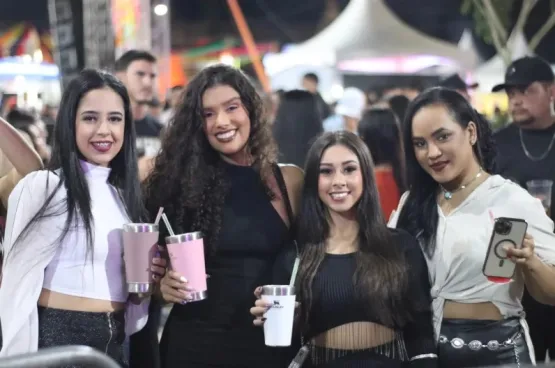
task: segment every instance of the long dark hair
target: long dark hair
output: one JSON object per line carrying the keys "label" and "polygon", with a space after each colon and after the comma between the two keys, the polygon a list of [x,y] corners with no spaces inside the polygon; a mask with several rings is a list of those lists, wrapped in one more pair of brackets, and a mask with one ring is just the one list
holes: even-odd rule
{"label": "long dark hair", "polygon": [[311,143],[317,136],[323,132],[321,115],[318,107],[318,103],[315,95],[309,92],[301,90],[292,90],[282,94],[280,98],[280,102],[273,127],[274,136],[278,146],[280,162],[291,163],[301,167],[303,166]]}
{"label": "long dark hair", "polygon": [[[124,105],[125,122],[123,147],[110,163],[111,171],[108,180],[117,189],[128,216],[132,222],[140,222],[145,216],[138,173],[135,144],[135,132],[128,94],[123,84],[111,74],[91,69],[85,69],[67,85],[61,100],[54,134],[52,158],[47,169],[59,176],[59,182],[53,190],[49,189],[48,175],[46,181],[47,193],[51,193],[42,206],[25,227],[16,241],[17,242],[32,230],[33,225],[41,219],[66,213],[65,225],[56,243],[61,242],[67,235],[71,227],[77,226],[79,219],[86,230],[87,250],[92,253],[94,240],[93,233],[94,221],[91,210],[91,200],[88,185],[80,161],[84,159],[77,146],[76,139],[76,121],[78,106],[84,95],[93,90],[108,88],[112,90],[120,96]],[[53,203],[53,199],[63,186],[67,193],[65,203]]]}
{"label": "long dark hair", "polygon": [[391,109],[395,114],[400,122],[403,122],[407,111],[410,100],[404,95],[395,95],[391,97],[390,97],[388,101],[388,103]]}
{"label": "long dark hair", "polygon": [[223,65],[216,65],[204,69],[193,78],[187,86],[181,102],[163,140],[160,153],[156,159],[155,165],[145,184],[146,202],[148,210],[153,216],[161,205],[178,231],[200,231],[204,233],[206,246],[214,252],[221,225],[222,208],[229,186],[225,177],[220,154],[212,148],[204,131],[205,122],[202,101],[205,90],[220,85],[230,86],[239,94],[242,103],[249,115],[251,128],[250,135],[246,148],[252,159],[252,167],[259,172],[261,178],[270,196],[271,192],[266,180],[272,175],[273,166],[276,162],[276,148],[271,133],[269,125],[265,119],[262,99],[246,76],[238,69]]}
{"label": "long dark hair", "polygon": [[344,131],[325,133],[317,139],[308,152],[305,170],[305,179],[302,197],[301,211],[298,224],[299,242],[302,248],[302,260],[297,280],[302,309],[301,313],[304,324],[308,327],[309,313],[313,301],[312,284],[326,253],[325,244],[330,235],[329,213],[324,203],[320,200],[318,191],[321,157],[328,148],[335,145],[343,145],[357,155],[362,173],[364,187],[359,201],[356,205],[356,217],[359,227],[359,251],[356,256],[357,268],[354,281],[357,286],[356,290],[371,310],[372,315],[378,316],[379,321],[387,325],[401,325],[409,318],[404,296],[407,291],[408,280],[407,273],[408,267],[402,252],[392,244],[392,237],[383,217],[374,177],[372,160],[368,149],[362,140],[352,133]]}
{"label": "long dark hair", "polygon": [[477,143],[473,147],[474,153],[482,169],[491,174],[495,174],[495,163],[496,151],[491,129],[488,123],[469,103],[465,98],[456,91],[440,87],[435,87],[425,91],[412,101],[407,112],[406,121],[403,125],[403,135],[408,177],[408,183],[410,191],[399,216],[397,227],[404,229],[420,240],[426,253],[431,256],[435,249],[435,244],[438,221],[438,214],[436,197],[439,189],[439,184],[421,167],[416,158],[412,140],[412,121],[415,115],[423,108],[435,105],[444,106],[450,113],[453,118],[462,128],[466,128],[470,122],[474,122],[477,129]]}
{"label": "long dark hair", "polygon": [[389,109],[371,109],[365,113],[359,123],[358,130],[359,135],[368,147],[375,165],[389,164],[392,168],[395,181],[400,192],[403,193],[406,189],[405,161],[404,152],[399,123],[397,118],[393,111]]}

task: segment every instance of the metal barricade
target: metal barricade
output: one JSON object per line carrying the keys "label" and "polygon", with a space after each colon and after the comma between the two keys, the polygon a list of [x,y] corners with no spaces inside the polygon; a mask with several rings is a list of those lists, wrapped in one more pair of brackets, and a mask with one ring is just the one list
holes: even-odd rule
{"label": "metal barricade", "polygon": [[33,368],[56,367],[71,365],[80,365],[93,368],[122,368],[114,360],[102,353],[90,347],[84,346],[64,346],[66,347],[45,348],[31,354],[24,354],[0,359],[0,368]]}

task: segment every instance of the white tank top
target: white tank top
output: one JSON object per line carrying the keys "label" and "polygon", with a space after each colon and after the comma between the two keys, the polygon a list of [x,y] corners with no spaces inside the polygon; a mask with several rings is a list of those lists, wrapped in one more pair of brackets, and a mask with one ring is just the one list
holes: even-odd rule
{"label": "white tank top", "polygon": [[[125,272],[123,260],[122,229],[124,223],[130,222],[114,187],[106,182],[110,173],[110,168],[94,166],[88,163],[82,162],[82,166],[89,186],[93,224],[93,250],[87,249],[86,232],[82,224],[72,227],[62,243],[58,246],[54,257],[45,270],[43,288],[67,295],[118,302],[126,302],[128,297],[125,279]],[[62,188],[58,193],[53,203],[64,199],[65,192]],[[66,216],[59,216],[58,232],[63,229]]]}

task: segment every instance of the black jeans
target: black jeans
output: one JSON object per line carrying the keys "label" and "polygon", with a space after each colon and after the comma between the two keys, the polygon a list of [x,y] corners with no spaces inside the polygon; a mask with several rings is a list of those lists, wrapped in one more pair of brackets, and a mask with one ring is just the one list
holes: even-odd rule
{"label": "black jeans", "polygon": [[464,368],[498,366],[512,364],[518,366],[531,362],[529,351],[519,319],[514,318],[498,321],[455,319],[444,319],[442,324],[438,347],[439,367],[444,368]]}
{"label": "black jeans", "polygon": [[[123,343],[125,339],[125,314],[124,310],[112,313],[98,313],[74,311],[46,308],[38,306],[39,326],[39,348],[58,347],[72,345],[83,345],[91,347],[107,355],[113,359],[123,367],[127,367],[123,351]],[[73,368],[78,366],[67,366]]]}
{"label": "black jeans", "polygon": [[148,321],[144,328],[138,332],[130,336],[129,341],[130,345],[129,352],[130,368],[141,368],[145,367],[152,368],[160,368],[160,357],[158,337],[158,331],[160,327],[162,303],[152,296],[149,308],[149,314]]}

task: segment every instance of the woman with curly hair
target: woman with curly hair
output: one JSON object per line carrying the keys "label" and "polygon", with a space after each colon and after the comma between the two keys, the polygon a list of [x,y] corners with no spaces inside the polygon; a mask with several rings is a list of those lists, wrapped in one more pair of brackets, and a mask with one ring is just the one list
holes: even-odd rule
{"label": "woman with curly hair", "polygon": [[[555,303],[555,268],[555,239],[553,223],[546,214],[540,202],[518,185],[495,174],[495,153],[490,126],[471,106],[463,96],[452,90],[441,88],[434,88],[424,92],[410,104],[403,128],[407,162],[409,191],[402,197],[399,210],[389,224],[407,231],[418,238],[427,260],[431,280],[435,330],[439,345],[439,366],[452,368],[517,364],[531,362],[533,350],[521,303],[524,284],[539,302],[550,304]],[[485,277],[482,270],[495,220],[500,217],[519,218],[528,222],[528,232],[521,247],[506,249],[507,255],[517,266],[517,273],[510,283],[497,283]]]}
{"label": "woman with curly hair", "polygon": [[188,84],[182,101],[169,128],[152,172],[146,182],[146,200],[149,211],[153,214],[163,205],[176,233],[200,231],[204,236],[206,263],[208,277],[208,299],[187,304],[191,292],[181,275],[170,271],[161,282],[161,291],[165,301],[175,303],[164,330],[160,349],[162,367],[284,367],[288,356],[282,351],[265,347],[262,331],[252,326],[248,310],[254,302],[252,291],[258,285],[289,280],[273,280],[272,269],[278,254],[291,246],[290,228],[298,204],[303,178],[302,170],[294,166],[277,166],[276,149],[270,133],[270,126],[264,119],[262,100],[245,75],[231,67],[219,65],[204,69]]}

